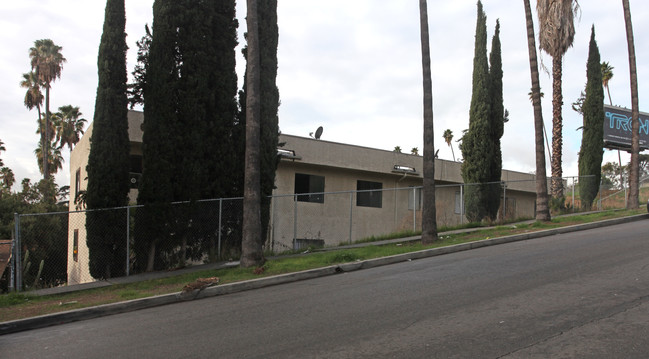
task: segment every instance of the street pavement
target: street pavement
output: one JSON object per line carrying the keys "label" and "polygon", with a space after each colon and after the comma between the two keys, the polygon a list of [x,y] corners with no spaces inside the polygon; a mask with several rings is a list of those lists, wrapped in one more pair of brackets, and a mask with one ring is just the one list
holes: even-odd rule
{"label": "street pavement", "polygon": [[[645,220],[649,215],[633,216],[536,232],[490,239],[447,247],[432,249],[388,257],[342,264],[311,270],[210,287],[192,295],[190,299],[197,299],[223,295],[299,281],[398,263],[496,245],[598,228]],[[0,335],[5,334],[94,318],[186,301],[187,297],[181,296],[179,292],[169,294],[75,310],[19,320],[0,323]],[[418,236],[412,238],[391,240],[377,243],[370,243],[362,245],[377,245],[402,241],[420,240]],[[115,280],[111,283],[116,283],[120,281],[137,281],[137,277],[133,276]],[[171,274],[163,272],[154,274],[146,274],[147,279],[151,279],[157,276],[166,276]],[[233,266],[239,264],[235,262],[218,264],[217,266]]]}

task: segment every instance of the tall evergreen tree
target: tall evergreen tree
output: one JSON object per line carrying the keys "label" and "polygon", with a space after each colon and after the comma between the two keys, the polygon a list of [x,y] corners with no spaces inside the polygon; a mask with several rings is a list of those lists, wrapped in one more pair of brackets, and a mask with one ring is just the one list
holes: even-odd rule
{"label": "tall evergreen tree", "polygon": [[[129,177],[129,155],[130,147],[128,133],[126,86],[127,74],[126,70],[125,11],[124,0],[107,0],[105,12],[105,21],[98,54],[98,84],[90,151],[87,168],[88,176],[88,186],[86,196],[87,208],[91,210],[128,205]],[[88,211],[86,223],[90,273],[95,278],[107,278],[121,275],[125,272],[126,244],[125,211]]]}
{"label": "tall evergreen tree", "polygon": [[[275,174],[279,160],[277,153],[279,135],[278,112],[280,101],[278,88],[276,84],[277,71],[278,67],[277,53],[279,32],[277,20],[277,0],[270,0],[258,2],[258,26],[260,53],[260,90],[262,94],[260,106],[260,150],[261,210],[262,238],[267,239],[270,217],[271,194],[275,186]],[[241,127],[245,126],[246,120],[246,93],[247,87],[244,79],[244,86],[239,95],[241,111],[240,116]],[[247,59],[247,46],[242,52]]]}
{"label": "tall evergreen tree", "polygon": [[467,219],[473,222],[482,221],[488,214],[485,204],[488,187],[486,183],[490,178],[490,167],[494,148],[490,144],[491,128],[489,119],[491,115],[490,80],[486,46],[487,42],[486,21],[486,16],[483,10],[482,2],[478,1],[477,22],[476,28],[474,58],[473,63],[473,88],[471,100],[468,131],[463,135],[460,147],[464,160],[462,167],[462,176],[465,183],[469,184],[466,188],[465,206]]}
{"label": "tall evergreen tree", "polygon": [[144,89],[144,114],[142,148],[143,152],[143,167],[137,202],[145,206],[136,212],[136,239],[135,243],[136,269],[150,271],[154,269],[154,261],[158,243],[168,242],[169,224],[171,219],[169,206],[173,200],[172,177],[174,173],[173,165],[177,159],[175,155],[173,136],[178,134],[174,126],[176,113],[177,94],[176,85],[178,77],[176,41],[176,28],[173,22],[173,15],[177,13],[174,0],[156,0],[153,5],[153,39],[150,46],[146,68],[146,83]]}
{"label": "tall evergreen tree", "polygon": [[582,140],[578,163],[580,180],[579,183],[580,188],[581,206],[584,209],[589,210],[595,197],[598,193],[601,176],[601,167],[603,155],[603,124],[605,115],[603,107],[604,97],[604,93],[602,83],[602,75],[600,61],[600,55],[595,36],[595,30],[593,25],[591,32],[587,65],[587,73],[586,96],[582,107],[583,119],[583,125]]}
{"label": "tall evergreen tree", "polygon": [[[189,211],[183,211],[184,221],[181,215],[176,216],[185,236],[181,245],[188,245],[194,260],[205,251],[212,253],[211,259],[216,252],[215,243],[216,223],[209,215],[219,212],[207,210],[206,206],[195,202],[201,199],[226,198],[241,195],[237,190],[241,188],[240,177],[231,170],[243,159],[243,154],[232,150],[239,139],[234,137],[234,127],[237,119],[238,109],[236,99],[237,92],[236,55],[238,21],[235,17],[235,4],[233,0],[220,2],[184,0],[182,11],[184,15],[179,23],[182,29],[178,35],[178,45],[182,58],[181,74],[179,82],[178,124],[182,125],[184,138],[177,148],[184,148],[185,157],[176,173],[178,177],[174,200],[191,201]],[[201,228],[203,235],[189,230],[190,218],[193,228]],[[241,223],[238,217],[235,222]]]}
{"label": "tall evergreen tree", "polygon": [[[492,147],[489,167],[490,173],[487,182],[490,183],[487,188],[486,200],[484,204],[487,212],[487,216],[491,219],[497,218],[501,198],[502,188],[500,184],[502,173],[502,153],[500,140],[504,133],[505,111],[503,101],[503,76],[501,52],[500,31],[500,25],[499,20],[497,20],[494,34],[492,40],[492,44],[490,56],[489,83],[489,94],[491,102],[491,114],[489,118],[490,128],[489,142]],[[503,218],[507,214],[503,213]]]}
{"label": "tall evergreen tree", "polygon": [[[198,210],[197,200],[233,196],[241,185],[236,183],[238,176],[231,170],[241,158],[233,148],[237,141],[233,136],[238,108],[236,102],[237,80],[235,66],[236,26],[234,2],[157,0],[154,4],[154,18],[152,38],[145,63],[144,101],[143,170],[138,203],[146,205],[138,213],[136,228],[138,236],[136,251],[138,270],[152,270],[163,264],[181,264],[188,257],[199,258],[210,244],[212,251],[216,229],[209,226],[215,222],[208,216],[214,211]],[[173,201],[191,201],[188,206],[170,206]],[[204,228],[203,235],[198,235],[190,230],[190,223],[196,228]],[[177,246],[181,247],[180,253],[175,253]]]}

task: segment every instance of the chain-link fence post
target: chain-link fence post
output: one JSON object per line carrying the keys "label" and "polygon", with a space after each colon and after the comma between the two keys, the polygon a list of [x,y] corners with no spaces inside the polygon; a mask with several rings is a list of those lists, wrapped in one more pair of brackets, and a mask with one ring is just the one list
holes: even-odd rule
{"label": "chain-link fence post", "polygon": [[298,211],[297,207],[298,203],[298,199],[297,195],[298,194],[294,195],[294,206],[293,231],[293,248],[291,249],[296,249],[297,241],[297,221]]}
{"label": "chain-link fence post", "polygon": [[417,210],[416,191],[416,187],[412,187],[413,211],[413,232],[416,232],[416,214]]}
{"label": "chain-link fence post", "polygon": [[507,218],[507,200],[506,191],[507,183],[506,181],[502,181],[503,191],[503,212],[502,223],[504,224]]}
{"label": "chain-link fence post", "polygon": [[600,176],[599,192],[598,205],[598,210],[602,211],[602,189],[603,191],[602,180]]}
{"label": "chain-link fence post", "polygon": [[125,275],[129,277],[130,265],[130,207],[127,206],[126,209],[126,252]]}
{"label": "chain-link fence post", "polygon": [[222,231],[222,204],[223,200],[221,197],[219,200],[219,209],[218,230],[218,240],[217,247],[218,253],[217,258],[221,259],[221,251]]}
{"label": "chain-link fence post", "polygon": [[464,184],[461,184],[460,187],[460,213],[461,223],[463,226],[464,222],[464,210],[465,212],[464,205]]}
{"label": "chain-link fence post", "polygon": [[15,245],[16,240],[15,239],[15,233],[12,237],[11,247],[10,264],[9,262],[10,270],[8,288],[8,292],[13,292],[15,289],[15,254],[14,256],[16,246]]}
{"label": "chain-link fence post", "polygon": [[[575,177],[572,177],[572,211],[574,214],[576,205],[575,200],[575,188],[576,186],[575,181]],[[580,194],[582,193],[580,190]]]}
{"label": "chain-link fence post", "polygon": [[271,238],[270,249],[273,254],[274,252],[275,230],[276,220],[276,202],[275,197],[270,196],[271,208],[271,234],[270,232]]}
{"label": "chain-link fence post", "polygon": [[15,260],[15,287],[17,292],[22,292],[22,266],[21,255],[22,257],[21,248],[20,223],[20,217],[18,213],[14,213],[15,229],[15,254],[14,252]]}
{"label": "chain-link fence post", "polygon": [[353,193],[354,192],[350,191],[350,203],[349,222],[349,243],[351,244],[353,240],[352,234],[353,226]]}

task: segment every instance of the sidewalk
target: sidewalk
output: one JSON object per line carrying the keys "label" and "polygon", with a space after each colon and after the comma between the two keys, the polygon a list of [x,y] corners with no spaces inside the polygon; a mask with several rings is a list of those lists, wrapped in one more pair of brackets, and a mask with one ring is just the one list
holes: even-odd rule
{"label": "sidewalk", "polygon": [[[42,296],[67,293],[84,290],[112,286],[110,285],[131,283],[175,276],[198,271],[217,269],[230,268],[239,266],[239,261],[229,261],[206,264],[189,266],[182,269],[141,273],[133,275],[69,286],[63,286],[29,291],[29,295]],[[372,242],[368,242],[320,248],[309,253],[340,250],[342,249],[359,248],[369,246],[378,246],[390,244],[413,242],[421,240],[421,236],[414,236],[410,237],[400,238]],[[493,228],[495,227],[477,227],[473,228],[461,229],[439,233],[439,237],[461,233],[468,233]],[[533,220],[529,220],[508,224],[504,226],[514,226],[536,222]],[[586,214],[590,212],[584,212],[582,213],[568,214],[555,217],[567,217]],[[303,253],[294,255],[307,255],[309,252]],[[270,257],[267,259],[273,259],[279,257]]]}

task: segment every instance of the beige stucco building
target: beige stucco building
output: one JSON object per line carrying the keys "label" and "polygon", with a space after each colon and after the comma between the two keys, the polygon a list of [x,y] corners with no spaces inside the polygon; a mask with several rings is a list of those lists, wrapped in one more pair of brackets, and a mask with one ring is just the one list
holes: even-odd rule
{"label": "beige stucco building", "polygon": [[[421,196],[423,157],[409,154],[282,134],[279,141],[285,145],[277,151],[281,157],[276,174],[276,187],[271,207],[268,246],[275,251],[298,248],[311,245],[336,245],[372,236],[377,236],[407,230],[421,230]],[[462,213],[463,185],[460,162],[435,159],[436,203],[438,226],[452,226],[467,221]],[[504,170],[501,175],[505,186],[503,193],[506,217],[510,218],[533,217],[535,209],[535,175]],[[88,274],[88,252],[85,239],[85,213],[75,212],[69,216],[68,284],[92,280]],[[131,186],[130,200],[134,205],[142,166],[142,112],[129,111],[129,134],[131,145]],[[86,166],[90,149],[92,123],[71,154],[70,165],[71,176],[74,180],[70,189],[72,199],[87,186]],[[77,210],[74,201],[70,201],[70,212]]]}
{"label": "beige stucco building", "polygon": [[[421,196],[423,157],[421,156],[282,134],[279,141],[285,144],[280,150],[282,157],[277,170],[275,197],[272,203],[271,242],[283,249],[318,244],[331,245],[407,230],[421,230]],[[467,222],[462,209],[463,187],[460,162],[435,159],[437,226],[452,226]],[[501,173],[504,184],[503,196],[507,199],[505,209],[507,218],[533,217],[535,209],[535,175],[505,170]],[[287,194],[296,194],[321,191],[322,195],[302,196],[280,196]]]}

